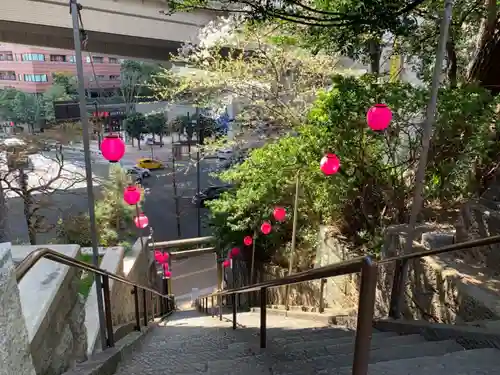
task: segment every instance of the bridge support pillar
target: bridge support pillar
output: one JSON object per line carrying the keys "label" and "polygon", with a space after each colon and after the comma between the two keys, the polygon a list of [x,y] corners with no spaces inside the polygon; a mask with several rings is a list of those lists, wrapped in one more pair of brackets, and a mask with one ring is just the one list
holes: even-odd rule
{"label": "bridge support pillar", "polygon": [[0,325],[0,354],[0,375],[9,375],[13,374],[26,375],[36,375],[35,369],[32,360],[30,349],[30,344],[21,306],[19,289],[15,278],[14,265],[12,260],[10,243],[0,243],[0,319],[2,322]]}

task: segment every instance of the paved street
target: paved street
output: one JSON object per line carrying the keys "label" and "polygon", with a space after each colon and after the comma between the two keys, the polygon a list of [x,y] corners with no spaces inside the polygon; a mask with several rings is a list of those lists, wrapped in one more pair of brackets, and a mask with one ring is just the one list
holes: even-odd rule
{"label": "paved street", "polygon": [[[35,195],[35,199],[43,199],[44,208],[40,210],[48,226],[54,226],[59,218],[87,211],[87,197],[83,153],[73,150],[65,150],[63,167],[60,179],[52,185],[52,189],[47,193]],[[157,153],[163,155],[162,160],[166,162],[166,169],[153,171],[151,177],[145,179],[144,185],[149,190],[143,208],[154,231],[156,241],[164,241],[178,238],[178,234],[173,183],[173,172],[169,154],[165,149]],[[214,258],[212,254],[176,262],[172,265],[173,277],[173,292],[178,295],[190,296],[192,288],[204,289],[216,286],[216,274]],[[196,160],[190,160],[187,156],[178,162],[176,170],[177,192],[179,198],[181,238],[198,237],[197,219],[198,209],[192,203],[192,198],[196,191]],[[52,178],[56,177],[61,167],[56,160],[54,153],[47,152],[42,155],[33,155],[31,159],[34,171],[28,173],[28,187],[33,188],[44,184]],[[12,238],[15,243],[28,243],[27,227],[24,217],[22,200],[14,194],[8,193],[8,212]],[[100,183],[107,178],[109,171],[109,163],[98,156],[93,155],[92,167],[96,194],[100,191]],[[200,185],[202,189],[216,182],[208,174],[216,165],[217,161],[212,159],[200,161]],[[39,233],[37,241],[41,244],[50,242],[56,235],[53,228],[44,233]],[[140,157],[142,152],[136,150],[135,153],[128,151],[127,163],[132,164]],[[207,228],[202,228],[201,235],[209,235]],[[208,211],[202,208],[199,213],[205,217]],[[144,230],[144,235],[148,234],[149,230]]]}
{"label": "paved street", "polygon": [[[75,214],[87,211],[87,204],[84,162],[82,153],[65,151],[63,169],[61,173],[62,178],[53,184],[50,193],[43,195],[44,203],[44,215],[48,224],[55,224],[61,215]],[[155,240],[160,241],[178,238],[173,183],[172,162],[164,170],[154,171],[151,177],[147,178],[144,184],[150,190],[143,207],[155,232]],[[190,162],[186,157],[184,161],[178,161],[176,171],[180,212],[181,234],[182,238],[197,236],[197,209],[191,202],[192,197],[196,192],[196,164],[194,160]],[[31,158],[34,166],[34,172],[28,172],[28,187],[35,187],[45,183],[57,175],[60,166],[55,160],[55,154],[47,153],[43,155],[35,155]],[[9,215],[12,234],[14,241],[24,242],[27,240],[27,228],[24,221],[22,200],[11,193],[8,196]],[[109,164],[98,157],[94,157],[92,165],[94,177],[94,181],[97,191],[101,181],[106,178],[109,172]],[[215,182],[208,176],[210,168],[214,167],[215,160],[201,160],[200,185],[202,189]],[[50,241],[54,236],[53,232],[40,234],[40,243]],[[202,209],[200,214],[206,214],[206,210]],[[202,235],[207,233],[204,229]]]}

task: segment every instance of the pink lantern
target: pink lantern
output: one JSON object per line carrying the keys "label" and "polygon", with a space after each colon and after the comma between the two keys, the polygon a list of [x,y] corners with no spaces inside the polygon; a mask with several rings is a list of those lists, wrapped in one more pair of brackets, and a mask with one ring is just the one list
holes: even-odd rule
{"label": "pink lantern", "polygon": [[271,232],[272,228],[271,224],[269,222],[265,221],[266,222],[263,222],[260,228],[262,233],[265,235],[269,234]]}
{"label": "pink lantern", "polygon": [[320,164],[320,168],[322,172],[326,175],[332,175],[338,172],[338,171],[340,167],[340,161],[338,157],[334,154],[332,153],[328,153],[321,159]]}
{"label": "pink lantern", "polygon": [[167,264],[169,257],[169,253],[166,252],[164,253],[158,250],[155,250],[154,255],[155,261],[159,263],[160,264],[166,264],[168,269],[168,262]]}
{"label": "pink lantern", "polygon": [[282,207],[276,207],[273,212],[274,219],[280,222],[284,221],[286,217],[286,209]]}
{"label": "pink lantern", "polygon": [[235,247],[230,250],[230,257],[233,258],[239,255],[240,253],[240,249],[237,247]]}
{"label": "pink lantern", "polygon": [[245,236],[243,240],[245,246],[249,246],[252,245],[253,241],[253,240],[251,236]]}
{"label": "pink lantern", "polygon": [[224,260],[223,265],[224,268],[226,268],[230,267],[231,263],[229,259],[225,259],[227,260]]}
{"label": "pink lantern", "polygon": [[171,272],[167,270],[164,271],[164,276],[166,279],[170,279],[171,277]]}
{"label": "pink lantern", "polygon": [[367,113],[367,123],[370,128],[375,131],[381,131],[386,129],[389,125],[392,119],[392,112],[387,105],[383,104],[376,104],[369,109]]}
{"label": "pink lantern", "polygon": [[101,143],[101,152],[104,158],[109,161],[113,163],[117,162],[124,156],[125,152],[125,144],[121,138],[117,135],[111,134],[106,136]]}
{"label": "pink lantern", "polygon": [[138,215],[140,216],[134,218],[134,222],[137,228],[143,229],[147,227],[149,223],[147,216],[142,213]]}
{"label": "pink lantern", "polygon": [[123,197],[125,202],[130,205],[134,205],[138,203],[140,201],[141,197],[141,193],[139,189],[135,186],[129,186],[125,189]]}

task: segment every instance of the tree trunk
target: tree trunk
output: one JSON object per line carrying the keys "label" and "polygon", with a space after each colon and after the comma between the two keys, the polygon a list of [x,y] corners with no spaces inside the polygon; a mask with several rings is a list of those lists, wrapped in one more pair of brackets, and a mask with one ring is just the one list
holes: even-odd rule
{"label": "tree trunk", "polygon": [[36,245],[36,228],[34,227],[35,223],[32,223],[32,216],[31,212],[32,200],[30,195],[28,191],[28,186],[27,182],[28,176],[25,174],[24,169],[21,168],[18,170],[19,174],[19,184],[22,192],[23,204],[23,212],[27,227],[28,233],[29,241],[31,245]]}
{"label": "tree trunk", "polygon": [[10,241],[10,232],[8,222],[7,210],[5,197],[3,187],[0,180],[0,243],[6,242]]}
{"label": "tree trunk", "polygon": [[450,84],[450,87],[455,88],[457,85],[457,77],[458,71],[457,56],[455,48],[455,43],[451,34],[447,42],[446,47],[448,62],[447,73]]}
{"label": "tree trunk", "polygon": [[496,0],[484,0],[484,7],[486,11],[485,17],[482,19],[474,53],[472,54],[473,58],[468,66],[467,77],[467,81],[473,81],[477,79],[482,69],[476,65],[482,65],[480,60],[484,57],[481,51],[494,36],[497,22],[497,7]]}
{"label": "tree trunk", "polygon": [[140,137],[141,136],[137,137],[138,143],[138,150],[141,150],[141,141]]}
{"label": "tree trunk", "polygon": [[372,39],[368,41],[368,45],[370,64],[370,73],[378,75],[380,72],[381,47],[380,43],[373,39]]}

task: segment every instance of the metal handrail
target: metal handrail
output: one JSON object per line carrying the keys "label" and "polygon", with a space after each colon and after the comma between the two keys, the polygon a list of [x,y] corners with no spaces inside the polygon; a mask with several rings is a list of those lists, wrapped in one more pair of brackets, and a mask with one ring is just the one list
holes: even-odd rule
{"label": "metal handrail", "polygon": [[26,274],[40,259],[45,258],[68,266],[77,268],[99,274],[99,275],[108,277],[119,282],[150,292],[162,298],[168,299],[172,299],[171,295],[165,295],[151,288],[131,281],[118,275],[85,262],[73,258],[48,248],[41,248],[36,250],[35,250],[26,256],[16,268],[16,279],[18,284]]}
{"label": "metal handrail", "polygon": [[131,292],[134,296],[135,312],[135,330],[141,331],[139,301],[139,288],[143,291],[142,295],[143,313],[143,322],[144,326],[148,326],[149,317],[147,305],[147,297],[146,292],[150,292],[151,302],[154,296],[160,299],[160,316],[170,312],[173,307],[173,295],[169,294],[163,294],[149,287],[136,283],[116,274],[90,264],[81,261],[48,248],[40,248],[28,254],[17,266],[15,270],[16,279],[18,284],[29,271],[40,259],[45,258],[55,262],[97,274],[102,277],[102,282],[105,312],[106,336],[106,343],[107,347],[114,347],[115,343],[113,325],[111,311],[111,301],[109,279],[112,279],[116,281],[134,287]]}
{"label": "metal handrail", "polygon": [[255,284],[232,289],[228,290],[215,292],[201,297],[201,298],[215,296],[213,297],[245,293],[259,290],[263,288],[271,288],[294,284],[309,281],[321,279],[327,277],[333,277],[360,272],[362,267],[363,262],[366,257],[359,257],[344,262],[325,266],[304,271],[286,276],[282,278],[270,280]]}
{"label": "metal handrail", "polygon": [[491,236],[484,238],[467,241],[445,246],[435,249],[421,251],[413,253],[395,256],[379,260],[378,263],[380,265],[389,263],[397,261],[406,261],[419,258],[451,252],[453,251],[466,250],[482,246],[486,246],[500,243],[500,234],[495,236]]}
{"label": "metal handrail", "polygon": [[277,279],[223,291],[219,291],[198,297],[196,301],[196,306],[208,313],[208,299],[211,298],[212,316],[214,316],[214,298],[218,299],[219,317],[222,321],[222,297],[231,295],[232,299],[232,317],[233,329],[237,328],[237,309],[240,294],[260,291],[260,348],[266,348],[267,289],[314,280],[321,280],[325,278],[356,273],[361,273],[360,288],[358,307],[358,312],[352,370],[352,375],[366,375],[368,370],[370,345],[371,341],[372,323],[374,311],[378,265],[370,257],[366,256],[331,265],[305,271]]}

